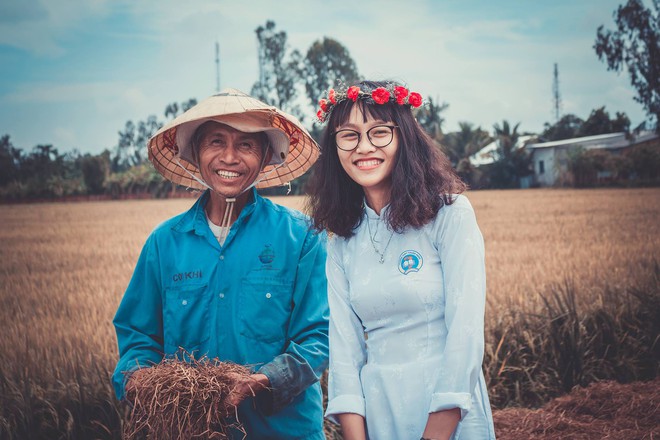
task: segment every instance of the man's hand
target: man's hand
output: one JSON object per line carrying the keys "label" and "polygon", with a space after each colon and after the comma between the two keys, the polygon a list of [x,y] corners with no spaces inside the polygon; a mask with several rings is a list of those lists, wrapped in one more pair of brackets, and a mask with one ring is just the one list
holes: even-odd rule
{"label": "man's hand", "polygon": [[258,374],[253,374],[247,377],[238,375],[236,375],[237,382],[233,390],[232,390],[227,398],[227,402],[229,405],[238,406],[246,397],[253,397],[257,395],[257,393],[261,392],[269,388],[270,384],[268,377],[263,374],[257,373]]}
{"label": "man's hand", "polygon": [[141,382],[140,378],[143,374],[148,373],[148,368],[139,368],[131,373],[125,385],[125,393],[128,398],[134,398],[138,391],[138,388]]}

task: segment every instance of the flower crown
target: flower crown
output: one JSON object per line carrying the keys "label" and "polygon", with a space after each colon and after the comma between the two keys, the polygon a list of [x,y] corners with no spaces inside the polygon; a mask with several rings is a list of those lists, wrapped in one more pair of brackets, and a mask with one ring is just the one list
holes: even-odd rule
{"label": "flower crown", "polygon": [[382,105],[389,102],[395,102],[400,105],[409,105],[415,108],[420,107],[423,103],[422,96],[416,92],[411,92],[405,87],[392,84],[383,87],[379,87],[370,91],[365,91],[356,86],[351,86],[347,88],[341,85],[339,89],[329,89],[327,97],[319,100],[319,109],[316,114],[318,122],[323,123],[327,120],[335,106],[344,100],[349,99],[355,102],[359,99],[371,99],[374,103]]}

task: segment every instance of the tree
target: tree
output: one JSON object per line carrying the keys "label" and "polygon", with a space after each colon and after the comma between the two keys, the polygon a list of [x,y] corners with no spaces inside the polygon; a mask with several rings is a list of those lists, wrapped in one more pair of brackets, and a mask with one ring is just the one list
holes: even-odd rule
{"label": "tree", "polygon": [[26,185],[26,195],[36,197],[46,197],[64,195],[67,184],[66,180],[71,174],[70,170],[71,164],[65,155],[61,155],[56,148],[50,145],[38,145],[28,154],[21,157],[19,164],[20,171],[18,180]]}
{"label": "tree", "polygon": [[545,129],[540,137],[545,141],[554,141],[579,137],[622,132],[629,132],[630,128],[630,120],[624,112],[616,112],[616,119],[611,119],[609,114],[604,106],[597,109],[592,110],[587,120],[583,120],[575,115],[571,114],[564,115],[558,122],[552,125],[545,123]]}
{"label": "tree", "polygon": [[5,135],[0,138],[0,187],[18,179],[19,175],[19,166],[21,158],[21,151],[13,146],[10,140],[10,135]]}
{"label": "tree", "polygon": [[329,89],[336,86],[339,81],[349,84],[359,81],[359,76],[357,67],[347,48],[337,41],[331,38],[325,37],[321,40],[318,40],[313,43],[308,50],[304,62],[304,70],[305,86],[307,95],[313,107],[316,108],[320,98],[324,97]]}
{"label": "tree", "polygon": [[[124,130],[119,132],[119,139],[116,151],[116,155],[113,161],[116,169],[125,169],[132,166],[138,165],[145,161],[147,157],[147,152],[146,145],[148,141],[163,125],[154,115],[150,115],[145,121],[139,121],[137,125],[132,121],[127,121],[125,125]],[[168,106],[166,112],[172,107]]]}
{"label": "tree", "polygon": [[545,128],[540,137],[545,141],[553,141],[573,138],[578,136],[578,133],[584,121],[575,115],[571,114],[567,114],[554,124],[551,125],[547,123],[545,124]]}
{"label": "tree", "polygon": [[630,121],[625,113],[617,112],[617,118],[613,120],[610,117],[604,106],[603,107],[593,110],[587,120],[583,122],[577,133],[578,136],[588,136],[613,133],[618,132],[628,132],[630,127]]}
{"label": "tree", "polygon": [[442,114],[449,106],[449,104],[445,102],[439,105],[434,102],[432,98],[428,98],[428,105],[425,105],[417,109],[415,116],[418,122],[431,137],[437,141],[440,142],[443,138],[442,126],[445,120]]}
{"label": "tree", "polygon": [[483,173],[470,162],[470,156],[477,152],[490,143],[492,139],[488,132],[478,127],[475,129],[473,124],[464,121],[459,123],[459,131],[449,133],[445,135],[442,141],[443,150],[447,155],[461,178],[473,188],[482,186],[481,178]]}
{"label": "tree", "polygon": [[660,183],[660,142],[653,144],[648,144],[636,145],[625,152],[624,155],[631,160],[631,167],[640,183],[647,184],[656,184]]}
{"label": "tree", "polygon": [[178,103],[174,102],[169,104],[168,104],[165,109],[164,114],[166,118],[171,119],[175,118],[179,113],[179,107]]}
{"label": "tree", "polygon": [[104,191],[104,184],[109,174],[110,166],[110,152],[106,149],[102,154],[93,156],[88,154],[79,158],[79,162],[83,177],[84,182],[88,193],[95,194],[102,194]]}
{"label": "tree", "polygon": [[181,113],[185,112],[198,103],[195,98],[191,98],[187,101],[183,101],[180,105],[178,103],[174,102],[167,105],[164,111],[164,114],[167,119],[172,119],[176,117]]}
{"label": "tree", "polygon": [[21,173],[24,178],[38,178],[44,181],[51,177],[63,177],[65,173],[64,158],[53,145],[47,145],[37,145],[29,155],[25,157],[21,164]]}
{"label": "tree", "polygon": [[182,102],[180,106],[183,113],[187,111],[198,103],[196,98],[191,98],[186,101]]}
{"label": "tree", "polygon": [[118,165],[120,169],[125,169],[136,164],[141,162],[141,154],[137,146],[136,141],[135,126],[134,122],[129,120],[126,123],[123,131],[118,131],[119,139],[116,151],[116,156],[114,162]]}
{"label": "tree", "polygon": [[459,122],[459,131],[448,133],[444,138],[443,143],[446,153],[454,166],[458,166],[461,161],[468,158],[490,143],[492,139],[488,132],[479,127],[475,128],[473,124],[468,122]]}
{"label": "tree", "polygon": [[259,69],[259,79],[253,86],[251,92],[253,96],[267,103],[300,117],[302,113],[295,102],[298,92],[298,84],[301,76],[302,62],[302,56],[299,51],[295,50],[291,53],[289,59],[285,60],[287,49],[287,35],[285,31],[275,32],[275,22],[268,20],[265,26],[260,26],[255,30],[259,45],[258,53]]}
{"label": "tree", "polygon": [[641,0],[629,0],[626,4],[619,7],[613,15],[617,26],[615,31],[605,30],[603,24],[598,28],[596,41],[593,47],[601,61],[606,60],[609,70],[620,72],[625,67],[629,74],[632,86],[636,89],[637,95],[634,99],[644,107],[649,117],[655,120],[656,130],[660,133],[660,0],[652,0],[653,7],[646,8]]}
{"label": "tree", "polygon": [[568,152],[568,168],[573,177],[573,184],[577,187],[588,187],[595,186],[598,182],[599,173],[610,171],[613,165],[611,160],[612,156],[609,152],[599,149],[586,150],[581,147],[578,147]]}
{"label": "tree", "polygon": [[491,166],[491,182],[493,186],[501,188],[514,188],[519,186],[520,182],[520,178],[532,174],[531,163],[531,156],[525,148],[519,148],[519,139],[520,135],[518,132],[519,123],[511,127],[508,121],[503,120],[502,125],[496,124],[494,126],[495,138],[497,143],[496,160]]}
{"label": "tree", "polygon": [[[145,121],[134,122],[130,120],[126,122],[123,130],[118,132],[119,138],[114,155],[111,159],[111,171],[116,172],[123,171],[133,166],[143,163],[148,158],[147,149],[147,142],[164,124],[154,115],[149,115]],[[165,107],[164,114],[166,118],[173,119],[181,113],[186,111],[198,103],[195,98],[191,98],[180,103],[172,102]]]}

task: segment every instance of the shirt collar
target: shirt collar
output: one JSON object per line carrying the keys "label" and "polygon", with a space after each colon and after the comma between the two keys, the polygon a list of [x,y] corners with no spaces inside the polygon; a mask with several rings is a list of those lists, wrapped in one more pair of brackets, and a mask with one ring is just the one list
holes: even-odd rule
{"label": "shirt collar", "polygon": [[365,198],[363,201],[364,208],[366,217],[369,219],[384,219],[386,214],[389,209],[390,205],[389,204],[385,205],[381,211],[380,215],[377,214],[373,209],[369,207]]}
{"label": "shirt collar", "polygon": [[[172,228],[179,232],[188,232],[193,231],[198,235],[205,235],[207,230],[209,229],[204,209],[209,198],[210,190],[206,190],[198,199],[192,207],[183,215],[181,220]],[[252,198],[244,207],[240,213],[235,223],[245,222],[258,206],[264,203],[263,199],[257,192],[255,188],[252,188]]]}

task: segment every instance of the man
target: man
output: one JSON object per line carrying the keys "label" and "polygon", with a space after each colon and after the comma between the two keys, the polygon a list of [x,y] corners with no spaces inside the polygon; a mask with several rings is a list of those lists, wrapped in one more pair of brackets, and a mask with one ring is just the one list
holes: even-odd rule
{"label": "man", "polygon": [[260,197],[254,188],[283,184],[305,172],[318,157],[318,146],[296,119],[238,91],[230,89],[201,102],[160,130],[149,142],[149,157],[158,171],[173,182],[191,187],[207,189],[190,210],[160,224],[148,238],[114,320],[120,356],[112,381],[118,398],[123,399],[131,373],[177,353],[180,348],[197,357],[206,356],[249,366],[255,373],[238,385],[232,403],[238,406],[238,416],[250,439],[323,439],[322,397],[318,380],[327,366],[328,348],[328,310],[326,293],[324,237],[312,233],[306,216]]}

